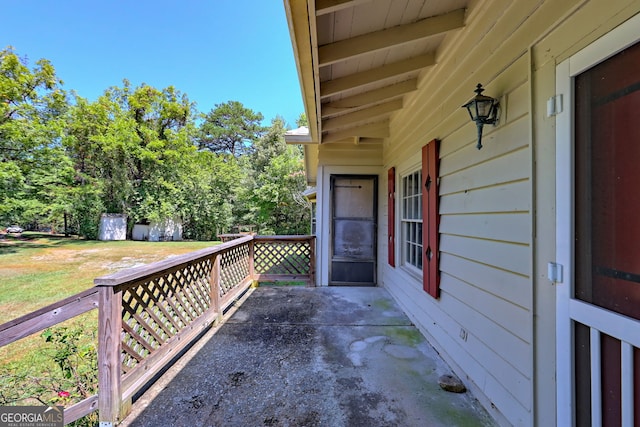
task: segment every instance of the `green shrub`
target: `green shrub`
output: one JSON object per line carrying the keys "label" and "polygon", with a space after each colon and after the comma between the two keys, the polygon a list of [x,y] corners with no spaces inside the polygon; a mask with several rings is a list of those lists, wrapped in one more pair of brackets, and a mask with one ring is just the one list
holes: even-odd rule
{"label": "green shrub", "polygon": [[[18,367],[14,365],[4,366],[0,372],[0,405],[58,405],[68,407],[97,393],[98,378],[96,341],[95,332],[89,332],[78,326],[46,329],[41,335],[45,342],[41,354],[41,358],[35,363]],[[97,413],[93,413],[70,424],[72,426],[97,426]]]}

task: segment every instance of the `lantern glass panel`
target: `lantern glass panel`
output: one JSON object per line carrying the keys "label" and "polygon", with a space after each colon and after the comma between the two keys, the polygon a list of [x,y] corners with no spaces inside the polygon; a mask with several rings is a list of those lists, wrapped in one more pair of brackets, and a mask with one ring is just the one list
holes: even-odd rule
{"label": "lantern glass panel", "polygon": [[483,101],[478,101],[477,104],[477,112],[478,110],[477,116],[480,118],[485,119],[489,116],[491,111],[492,103],[491,101],[485,101],[487,100]]}

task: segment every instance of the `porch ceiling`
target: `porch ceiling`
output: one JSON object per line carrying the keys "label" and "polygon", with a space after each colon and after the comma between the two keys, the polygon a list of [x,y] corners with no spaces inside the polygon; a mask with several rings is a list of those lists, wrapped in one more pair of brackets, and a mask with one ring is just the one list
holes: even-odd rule
{"label": "porch ceiling", "polygon": [[428,72],[436,63],[441,45],[447,36],[463,27],[468,0],[444,0],[438,1],[414,0],[284,0],[299,73],[312,142],[317,143],[351,143],[360,144],[381,143],[389,134],[389,122],[392,115],[403,107],[405,97],[417,89],[419,74]]}

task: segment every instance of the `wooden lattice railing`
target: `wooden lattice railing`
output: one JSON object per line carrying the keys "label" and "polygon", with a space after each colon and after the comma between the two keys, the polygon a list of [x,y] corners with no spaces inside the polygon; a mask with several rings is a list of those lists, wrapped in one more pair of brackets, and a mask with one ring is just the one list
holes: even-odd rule
{"label": "wooden lattice railing", "polygon": [[98,306],[98,362],[99,394],[64,410],[66,423],[93,412],[98,405],[101,425],[110,425],[122,419],[130,408],[133,396],[159,373],[188,345],[214,323],[222,320],[225,310],[253,284],[262,281],[303,281],[311,285],[315,285],[315,236],[245,236],[219,245],[144,266],[129,269],[95,279],[95,288],[0,326],[0,347],[90,310]]}
{"label": "wooden lattice railing", "polygon": [[122,369],[125,374],[134,368],[148,356],[182,330],[208,311],[211,305],[211,298],[208,281],[211,274],[211,259],[203,259],[175,271],[171,270],[158,277],[154,277],[139,285],[122,290],[122,319],[123,337],[122,342],[123,354]]}
{"label": "wooden lattice railing", "polygon": [[256,236],[254,240],[255,262],[255,275],[257,280],[266,282],[275,281],[304,281],[311,285],[315,284],[315,242],[307,236]]}
{"label": "wooden lattice railing", "polygon": [[311,285],[315,284],[315,236],[245,236],[214,247],[95,279],[100,298],[99,333],[99,406],[101,422],[117,422],[126,414],[133,396],[173,359],[186,346],[215,322],[221,319],[226,309],[252,284],[261,281],[278,281],[285,280],[304,281]]}

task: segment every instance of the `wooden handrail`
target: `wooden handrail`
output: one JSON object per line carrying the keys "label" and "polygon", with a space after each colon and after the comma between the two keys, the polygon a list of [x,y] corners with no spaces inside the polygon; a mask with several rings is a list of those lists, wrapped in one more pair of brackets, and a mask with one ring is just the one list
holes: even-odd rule
{"label": "wooden handrail", "polygon": [[273,235],[275,236],[260,235],[254,236],[254,240],[260,242],[280,241],[301,242],[308,241],[316,238],[312,235]]}
{"label": "wooden handrail", "polygon": [[0,325],[0,347],[7,345],[22,338],[33,334],[94,309],[98,308],[98,302],[97,289],[92,288],[52,304]]}
{"label": "wooden handrail", "polygon": [[112,287],[145,280],[158,275],[175,268],[179,268],[184,265],[196,262],[214,255],[223,253],[252,240],[253,236],[248,236],[223,243],[219,245],[180,255],[145,265],[122,270],[115,273],[94,279],[94,284],[99,287],[108,286]]}
{"label": "wooden handrail", "polygon": [[98,409],[98,394],[89,397],[64,409],[64,421],[66,425],[93,412]]}

